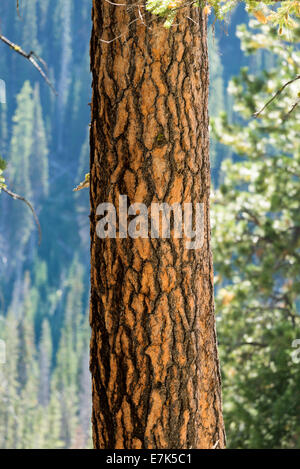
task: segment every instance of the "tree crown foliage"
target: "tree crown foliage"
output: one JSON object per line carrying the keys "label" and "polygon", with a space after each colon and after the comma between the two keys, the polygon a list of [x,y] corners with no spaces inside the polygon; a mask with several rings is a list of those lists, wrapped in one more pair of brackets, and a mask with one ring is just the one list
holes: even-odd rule
{"label": "tree crown foliage", "polygon": [[258,20],[263,24],[270,23],[278,27],[279,34],[282,34],[284,29],[293,29],[296,25],[295,18],[300,17],[300,4],[298,0],[284,0],[280,1],[270,0],[201,0],[192,1],[180,0],[146,0],[146,9],[154,14],[165,18],[165,27],[171,27],[179,11],[189,6],[200,7],[204,8],[204,13],[208,15],[213,9],[216,19],[224,20],[227,14],[240,3],[244,3],[248,12],[255,15]]}

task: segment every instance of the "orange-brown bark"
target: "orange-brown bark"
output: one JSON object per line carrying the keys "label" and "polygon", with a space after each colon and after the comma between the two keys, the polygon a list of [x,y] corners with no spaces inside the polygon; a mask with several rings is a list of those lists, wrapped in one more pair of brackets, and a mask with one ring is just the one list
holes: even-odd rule
{"label": "orange-brown bark", "polygon": [[[179,16],[180,25],[166,31],[161,21],[147,15],[148,28],[139,21],[132,24],[125,35],[109,44],[101,41],[118,37],[138,14],[137,8],[116,7],[104,1],[93,0],[93,31],[91,45],[91,65],[93,76],[91,143],[91,365],[93,388],[93,438],[95,448],[224,448],[224,433],[221,405],[221,389],[216,339],[213,297],[213,273],[210,246],[209,205],[210,179],[208,121],[208,64],[205,19],[198,8],[186,11],[200,26]],[[201,250],[187,250],[184,239],[98,239],[96,232],[96,208],[100,202],[112,202],[117,208],[120,193],[128,195],[129,203],[142,202],[148,206],[153,202],[203,202],[205,207],[205,241]]]}

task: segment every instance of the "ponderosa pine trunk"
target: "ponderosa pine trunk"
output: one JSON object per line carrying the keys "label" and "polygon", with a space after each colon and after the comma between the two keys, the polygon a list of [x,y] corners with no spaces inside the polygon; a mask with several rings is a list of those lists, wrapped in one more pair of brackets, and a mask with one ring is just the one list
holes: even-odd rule
{"label": "ponderosa pine trunk", "polygon": [[[137,7],[114,6],[103,0],[93,0],[93,28],[91,44],[91,67],[93,75],[91,138],[91,360],[93,395],[93,442],[96,449],[223,448],[225,443],[221,404],[221,389],[215,327],[213,292],[213,271],[210,244],[209,202],[210,182],[208,118],[208,64],[206,19],[199,8],[185,9],[176,21],[179,25],[167,30],[161,21],[148,14],[144,18],[145,25],[139,20],[128,24],[140,16]],[[153,202],[166,203],[203,202],[205,209],[204,244],[200,250],[186,250],[184,239],[100,239],[96,233],[98,203],[111,202],[117,207],[120,194],[128,196],[128,204],[142,202],[149,206]],[[102,41],[120,37],[109,43]],[[136,0],[125,0],[133,4]]]}

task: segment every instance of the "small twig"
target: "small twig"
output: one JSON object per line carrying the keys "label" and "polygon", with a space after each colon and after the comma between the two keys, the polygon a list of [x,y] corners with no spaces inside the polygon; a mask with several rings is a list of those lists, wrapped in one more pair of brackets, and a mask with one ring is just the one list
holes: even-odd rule
{"label": "small twig", "polygon": [[191,21],[198,26],[200,26],[200,24],[191,18],[192,17],[186,16],[187,19]]}
{"label": "small twig", "polygon": [[138,21],[141,18],[135,18],[135,19],[131,21],[128,25],[126,30],[118,36],[113,38],[114,39],[109,40],[105,40],[101,38],[100,37],[100,41],[104,43],[109,44],[124,36],[128,31],[129,27],[134,23]]}
{"label": "small twig", "polygon": [[108,3],[114,6],[123,6],[132,7],[136,6],[140,7],[145,8],[145,5],[140,4],[136,3],[138,4],[131,4],[115,3],[109,0],[104,0]]}
{"label": "small twig", "polygon": [[49,71],[48,68],[47,63],[39,56],[33,51],[32,51],[29,53],[37,59],[37,61],[38,61],[43,65],[45,70],[47,73],[47,75]]}
{"label": "small twig", "polygon": [[283,122],[285,122],[290,116],[296,108],[300,103],[300,99],[298,99],[293,105],[286,115],[283,118]]}
{"label": "small twig", "polygon": [[19,0],[17,0],[17,7],[16,5],[17,11],[19,18],[21,18],[19,4]]}
{"label": "small twig", "polygon": [[31,62],[31,63],[38,71],[42,77],[54,93],[56,95],[58,94],[57,93],[54,87],[46,74],[41,67],[38,62],[41,62],[44,66],[46,69],[45,62],[41,59],[32,51],[29,53],[27,53],[19,46],[0,34],[0,40],[10,47],[12,49],[17,53]]}
{"label": "small twig", "polygon": [[12,192],[6,188],[2,186],[1,185],[1,190],[8,194],[11,197],[15,200],[19,200],[24,202],[30,209],[31,210],[36,224],[38,229],[39,235],[39,246],[41,243],[42,237],[42,233],[40,224],[38,218],[34,209],[30,202],[25,198],[17,194]]}
{"label": "small twig", "polygon": [[217,440],[217,441],[214,445],[212,449],[216,449],[219,443],[219,440]]}
{"label": "small twig", "polygon": [[240,342],[235,345],[240,346],[245,346],[243,345],[247,346],[248,345],[261,348],[265,348],[269,346],[269,344],[257,342],[248,342],[244,341],[246,342]]}
{"label": "small twig", "polygon": [[[285,88],[296,81],[300,79],[300,74],[293,79],[290,80],[281,87],[272,97],[261,109],[253,114],[254,117],[259,117],[260,115],[273,101],[283,92]],[[288,113],[289,114],[293,111],[296,106]]]}
{"label": "small twig", "polygon": [[145,25],[144,19],[141,12],[140,7],[139,5],[138,8],[139,16],[143,25]]}

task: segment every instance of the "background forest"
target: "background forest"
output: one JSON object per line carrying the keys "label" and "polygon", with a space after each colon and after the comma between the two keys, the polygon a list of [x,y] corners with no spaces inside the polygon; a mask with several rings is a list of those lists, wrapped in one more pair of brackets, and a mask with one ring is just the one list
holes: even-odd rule
{"label": "background forest", "polygon": [[[88,311],[89,289],[89,202],[87,189],[75,194],[72,189],[83,179],[89,167],[90,75],[89,70],[90,0],[23,0],[19,19],[14,1],[0,2],[0,31],[27,51],[33,50],[48,63],[50,77],[59,93],[56,98],[29,63],[0,43],[0,78],[6,82],[6,104],[0,104],[0,155],[9,163],[4,174],[9,188],[30,200],[36,209],[42,228],[42,244],[38,245],[38,233],[31,213],[25,205],[11,199],[3,192],[0,196],[0,339],[6,342],[6,364],[0,365],[0,448],[91,448],[90,425],[91,401],[89,368],[89,338]],[[212,207],[218,329],[224,386],[224,411],[229,448],[300,448],[300,364],[292,342],[299,338],[300,190],[300,113],[296,111],[286,120],[282,119],[298,97],[299,87],[296,83],[256,121],[251,116],[282,84],[296,75],[300,65],[299,34],[296,29],[296,43],[291,46],[267,26],[253,29],[255,25],[237,26],[249,20],[242,7],[231,13],[228,24],[218,24],[210,32],[212,142],[211,146],[212,174],[214,189]]]}

